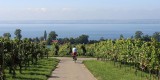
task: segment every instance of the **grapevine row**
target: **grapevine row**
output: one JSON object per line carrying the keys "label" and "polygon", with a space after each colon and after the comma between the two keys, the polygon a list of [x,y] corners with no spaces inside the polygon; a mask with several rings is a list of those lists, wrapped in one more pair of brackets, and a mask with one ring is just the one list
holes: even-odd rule
{"label": "grapevine row", "polygon": [[3,80],[5,80],[5,71],[3,70],[8,69],[9,73],[13,75],[14,78],[16,75],[16,74],[15,70],[18,69],[21,74],[22,72],[22,68],[26,68],[25,69],[31,65],[29,64],[37,64],[37,61],[42,58],[46,55],[48,55],[48,50],[43,42],[39,43],[32,42],[28,39],[21,40],[15,39],[16,40],[11,40],[3,38],[0,38],[0,78]]}
{"label": "grapevine row", "polygon": [[160,43],[157,41],[153,39],[150,41],[149,42],[143,41],[140,39],[121,39],[117,40],[112,40],[102,41],[98,43],[91,44],[87,44],[86,46],[87,50],[87,54],[94,54],[97,58],[99,60],[108,61],[113,61],[116,66],[116,63],[121,63],[117,65],[121,68],[121,67],[124,63],[126,65],[130,65],[134,66],[135,70],[135,75],[137,71],[137,70],[141,70],[149,73],[150,74],[156,74],[158,78],[158,80],[160,79]]}

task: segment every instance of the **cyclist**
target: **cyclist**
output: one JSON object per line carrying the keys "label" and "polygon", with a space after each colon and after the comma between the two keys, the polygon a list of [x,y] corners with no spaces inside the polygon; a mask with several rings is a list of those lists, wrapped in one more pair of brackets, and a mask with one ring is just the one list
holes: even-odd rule
{"label": "cyclist", "polygon": [[77,58],[77,48],[73,47],[72,50],[72,54],[73,60],[75,60],[76,62]]}

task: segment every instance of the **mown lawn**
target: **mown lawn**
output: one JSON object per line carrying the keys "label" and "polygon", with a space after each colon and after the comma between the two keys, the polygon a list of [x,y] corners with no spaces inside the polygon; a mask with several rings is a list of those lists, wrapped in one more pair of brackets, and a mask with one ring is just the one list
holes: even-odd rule
{"label": "mown lawn", "polygon": [[53,58],[49,58],[47,59],[46,57],[45,59],[39,60],[37,65],[32,65],[26,69],[23,69],[22,74],[19,73],[19,70],[16,71],[16,77],[14,78],[13,79],[11,74],[8,74],[8,70],[5,70],[6,76],[6,80],[47,80],[48,76],[50,76],[52,71],[55,69],[59,61],[59,60]]}
{"label": "mown lawn", "polygon": [[122,66],[124,67],[120,69],[119,67],[113,66],[115,65],[111,62],[105,62],[94,60],[88,60],[83,62],[85,65],[98,80],[150,80],[145,77],[149,75],[147,73],[143,73],[142,78],[141,75],[141,71],[138,71],[137,73],[137,77],[135,74],[135,69],[125,66]]}

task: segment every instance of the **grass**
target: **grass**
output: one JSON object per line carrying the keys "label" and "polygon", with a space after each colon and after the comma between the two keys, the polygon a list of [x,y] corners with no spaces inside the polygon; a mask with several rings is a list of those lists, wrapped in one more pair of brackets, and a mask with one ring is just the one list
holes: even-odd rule
{"label": "grass", "polygon": [[8,73],[8,70],[5,70],[6,76],[6,80],[47,80],[48,76],[50,76],[52,71],[55,69],[59,61],[59,60],[53,58],[49,58],[47,59],[46,57],[45,59],[39,60],[37,65],[32,65],[25,70],[24,68],[21,75],[19,72],[19,70],[16,70],[16,77],[14,78],[12,78],[12,75]]}
{"label": "grass", "polygon": [[143,75],[141,78],[141,71],[138,71],[137,73],[137,77],[135,74],[135,69],[133,69],[127,66],[125,66],[125,69],[123,64],[123,68],[119,69],[121,68],[114,66],[113,62],[105,62],[94,60],[88,60],[83,62],[85,65],[98,80],[149,80],[145,77],[149,75],[147,73],[143,73],[142,71]]}

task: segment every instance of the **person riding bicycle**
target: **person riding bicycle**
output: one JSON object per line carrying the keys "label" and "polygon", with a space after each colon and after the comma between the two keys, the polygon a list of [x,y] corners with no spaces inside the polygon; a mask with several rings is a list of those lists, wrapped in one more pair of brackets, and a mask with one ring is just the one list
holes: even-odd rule
{"label": "person riding bicycle", "polygon": [[77,48],[73,47],[72,49],[72,53],[73,61],[74,59],[77,60]]}

